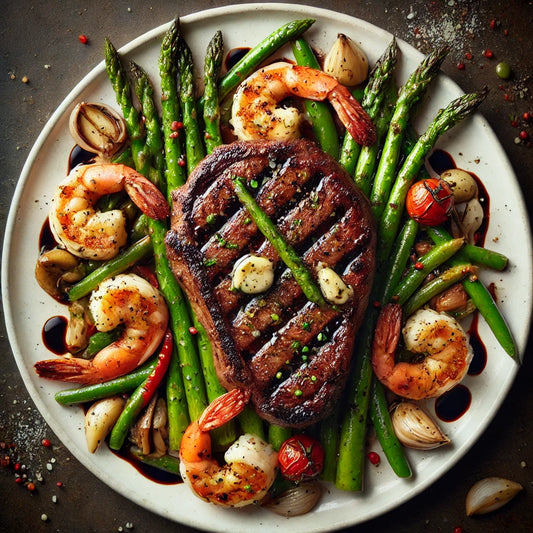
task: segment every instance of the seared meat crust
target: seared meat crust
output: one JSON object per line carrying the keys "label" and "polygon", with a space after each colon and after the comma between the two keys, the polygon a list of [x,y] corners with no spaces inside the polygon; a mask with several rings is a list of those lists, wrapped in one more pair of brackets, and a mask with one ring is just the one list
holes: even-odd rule
{"label": "seared meat crust", "polygon": [[[375,226],[367,200],[342,168],[310,140],[239,142],[221,146],[201,162],[185,185],[173,192],[172,224],[166,239],[168,256],[174,273],[211,339],[217,375],[225,388],[246,388],[259,415],[271,423],[293,427],[303,427],[326,417],[340,399],[349,371],[355,336],[367,305],[375,268]],[[323,264],[332,267],[354,290],[354,297],[345,304],[321,309],[309,302],[269,242],[265,240],[234,194],[232,177],[237,175],[245,179],[261,207],[276,224],[285,238],[299,253],[314,275]],[[247,253],[266,256],[274,262],[276,270],[275,284],[264,294],[249,296],[231,289],[231,273],[235,261]]]}

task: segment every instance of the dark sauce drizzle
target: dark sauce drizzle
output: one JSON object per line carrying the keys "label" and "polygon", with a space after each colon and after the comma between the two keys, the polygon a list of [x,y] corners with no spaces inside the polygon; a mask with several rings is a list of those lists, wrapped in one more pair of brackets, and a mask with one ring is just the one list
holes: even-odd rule
{"label": "dark sauce drizzle", "polygon": [[66,317],[60,316],[53,316],[46,321],[42,329],[42,340],[47,349],[57,355],[65,355],[68,351],[66,346],[65,337],[68,321]]}

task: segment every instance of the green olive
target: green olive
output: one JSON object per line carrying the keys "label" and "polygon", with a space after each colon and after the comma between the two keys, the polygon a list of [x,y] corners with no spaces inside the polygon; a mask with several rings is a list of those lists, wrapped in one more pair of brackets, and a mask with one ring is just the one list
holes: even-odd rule
{"label": "green olive", "polygon": [[500,79],[509,79],[511,75],[511,68],[509,64],[505,62],[501,62],[497,64],[496,69],[496,73]]}

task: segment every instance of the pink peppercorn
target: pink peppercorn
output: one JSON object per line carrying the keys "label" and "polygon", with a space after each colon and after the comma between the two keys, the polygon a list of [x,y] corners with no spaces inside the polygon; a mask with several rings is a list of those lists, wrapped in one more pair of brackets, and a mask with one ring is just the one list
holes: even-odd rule
{"label": "pink peppercorn", "polygon": [[376,466],[379,465],[380,461],[380,455],[375,452],[372,451],[367,454],[367,456],[368,458],[371,463],[372,464]]}

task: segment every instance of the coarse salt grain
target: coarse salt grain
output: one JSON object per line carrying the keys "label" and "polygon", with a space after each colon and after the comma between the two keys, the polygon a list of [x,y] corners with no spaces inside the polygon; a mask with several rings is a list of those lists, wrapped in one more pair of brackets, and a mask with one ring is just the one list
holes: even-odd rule
{"label": "coarse salt grain", "polygon": [[48,471],[52,471],[53,467],[54,466],[50,463],[47,463],[46,467]]}
{"label": "coarse salt grain", "polygon": [[48,520],[48,516],[47,515],[43,513],[42,515],[41,513],[41,519],[44,523],[45,522]]}
{"label": "coarse salt grain", "polygon": [[55,495],[52,496],[52,501],[53,503],[57,503],[57,496]]}

